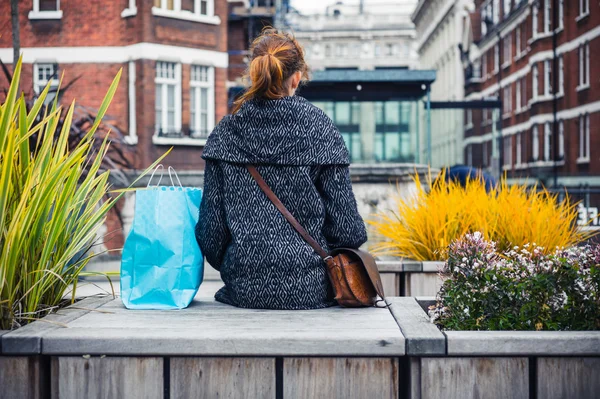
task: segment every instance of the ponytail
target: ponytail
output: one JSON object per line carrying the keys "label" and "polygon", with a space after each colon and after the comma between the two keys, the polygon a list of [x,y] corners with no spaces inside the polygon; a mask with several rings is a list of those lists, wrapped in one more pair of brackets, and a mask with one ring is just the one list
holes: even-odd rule
{"label": "ponytail", "polygon": [[250,51],[252,55],[250,64],[244,76],[251,81],[250,86],[234,103],[233,113],[237,113],[243,104],[247,101],[254,98],[277,99],[287,95],[286,80],[293,74],[298,71],[302,72],[302,80],[307,80],[308,69],[304,59],[304,54],[300,45],[290,34],[280,32],[271,28],[266,28],[253,42]]}

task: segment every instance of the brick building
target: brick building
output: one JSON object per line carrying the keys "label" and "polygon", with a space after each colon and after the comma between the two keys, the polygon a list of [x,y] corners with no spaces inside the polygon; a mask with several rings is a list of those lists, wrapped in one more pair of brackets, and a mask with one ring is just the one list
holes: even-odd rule
{"label": "brick building", "polygon": [[[214,124],[227,113],[227,94],[225,85],[228,65],[227,40],[228,5],[226,0],[117,0],[113,1],[37,0],[19,1],[21,48],[24,61],[21,86],[26,93],[38,92],[58,70],[59,75],[65,72],[65,83],[80,77],[65,94],[64,103],[69,103],[74,97],[78,104],[97,108],[119,68],[124,68],[119,87],[109,111],[117,127],[127,135],[126,142],[131,148],[132,162],[136,168],[144,168],[172,145],[174,149],[167,162],[178,169],[203,170],[200,151]],[[0,59],[6,64],[11,64],[13,60],[9,1],[1,1],[0,6]],[[1,86],[7,86],[2,75]]]}
{"label": "brick building", "polygon": [[565,187],[574,191],[583,187],[600,188],[600,156],[595,150],[600,147],[600,76],[596,67],[600,61],[600,4],[595,0],[478,0],[466,36],[471,39],[463,45],[463,56],[467,73],[465,87],[467,100],[480,100],[492,97],[502,100],[502,110],[466,110],[465,117],[464,157],[467,163],[489,169],[502,154],[503,168],[511,182],[540,182],[546,186]]}

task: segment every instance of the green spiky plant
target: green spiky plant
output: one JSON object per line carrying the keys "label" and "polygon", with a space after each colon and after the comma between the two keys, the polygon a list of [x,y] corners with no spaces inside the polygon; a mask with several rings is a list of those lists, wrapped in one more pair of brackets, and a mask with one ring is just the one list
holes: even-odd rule
{"label": "green spiky plant", "polygon": [[[69,287],[76,284],[79,275],[94,254],[81,256],[92,244],[99,228],[104,222],[107,214],[126,190],[113,197],[108,196],[110,187],[108,182],[110,171],[101,171],[101,165],[110,145],[109,134],[105,135],[99,148],[93,148],[94,135],[117,89],[121,71],[117,75],[110,86],[92,126],[74,148],[69,148],[68,139],[75,103],[70,104],[59,131],[58,126],[62,111],[55,100],[51,107],[42,107],[50,86],[44,89],[28,112],[23,94],[18,95],[21,66],[20,59],[16,66],[11,84],[4,103],[0,107],[0,329],[12,329],[39,318],[60,306]],[[169,153],[167,152],[145,171],[140,177],[156,165]],[[75,288],[71,293],[71,303],[75,298]],[[32,147],[30,137],[37,137]]]}

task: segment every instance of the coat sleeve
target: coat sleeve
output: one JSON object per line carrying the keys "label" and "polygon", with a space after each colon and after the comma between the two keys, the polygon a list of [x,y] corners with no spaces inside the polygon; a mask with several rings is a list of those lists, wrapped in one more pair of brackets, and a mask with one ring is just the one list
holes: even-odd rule
{"label": "coat sleeve", "polygon": [[207,160],[206,165],[204,179],[204,187],[199,212],[199,218],[195,230],[196,239],[204,256],[205,256],[209,264],[217,270],[220,270],[221,265],[225,251],[229,243],[231,236],[226,222],[223,198],[223,179],[222,172],[219,166],[215,161]]}
{"label": "coat sleeve", "polygon": [[330,249],[342,247],[357,248],[367,241],[367,234],[364,222],[358,211],[355,197],[352,188],[348,166],[344,165],[328,165],[322,167],[316,182],[317,189],[319,190],[326,212],[325,222],[322,231],[326,239]]}

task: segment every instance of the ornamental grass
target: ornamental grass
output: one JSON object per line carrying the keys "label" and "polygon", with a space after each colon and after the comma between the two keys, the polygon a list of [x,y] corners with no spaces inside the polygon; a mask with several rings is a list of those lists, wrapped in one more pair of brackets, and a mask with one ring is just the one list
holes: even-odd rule
{"label": "ornamental grass", "polygon": [[569,248],[590,238],[592,233],[578,228],[576,224],[578,216],[577,203],[572,203],[569,197],[562,201],[558,201],[557,195],[536,187],[531,188],[521,185],[509,185],[504,181],[487,192],[483,178],[468,179],[464,187],[457,181],[446,181],[444,170],[435,181],[430,174],[424,183],[417,174],[413,179],[416,185],[416,192],[408,198],[397,197],[394,208],[377,214],[367,222],[375,236],[375,242],[370,249],[374,254],[396,256],[421,261],[446,260],[448,245],[468,233],[479,231],[487,239],[495,242],[499,251],[504,251],[513,247],[535,242],[548,253],[558,248]]}
{"label": "ornamental grass", "polygon": [[[0,329],[12,329],[44,316],[64,303],[65,294],[70,294],[70,302],[74,301],[76,288],[68,292],[70,286],[76,287],[78,275],[95,254],[89,253],[108,212],[125,191],[115,196],[109,196],[109,171],[100,167],[109,147],[109,134],[104,136],[100,147],[93,146],[94,136],[115,93],[121,74],[120,70],[110,86],[92,126],[73,149],[68,147],[68,139],[75,103],[71,104],[65,112],[57,103],[58,94],[51,105],[43,106],[49,90],[47,85],[28,111],[23,94],[18,94],[21,66],[20,59],[15,68],[12,81],[4,102],[0,107]],[[58,129],[60,121],[63,128]]]}

